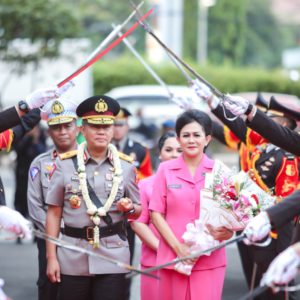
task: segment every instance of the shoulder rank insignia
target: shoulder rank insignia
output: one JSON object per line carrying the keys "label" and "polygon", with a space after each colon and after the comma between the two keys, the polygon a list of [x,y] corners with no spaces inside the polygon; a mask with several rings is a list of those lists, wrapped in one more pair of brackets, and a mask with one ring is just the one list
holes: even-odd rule
{"label": "shoulder rank insignia", "polygon": [[118,152],[119,158],[126,161],[130,163],[133,163],[133,158],[121,152]]}
{"label": "shoulder rank insignia", "polygon": [[74,155],[77,155],[77,150],[72,150],[64,153],[60,154],[59,153],[59,157],[62,161],[63,160],[76,156]]}

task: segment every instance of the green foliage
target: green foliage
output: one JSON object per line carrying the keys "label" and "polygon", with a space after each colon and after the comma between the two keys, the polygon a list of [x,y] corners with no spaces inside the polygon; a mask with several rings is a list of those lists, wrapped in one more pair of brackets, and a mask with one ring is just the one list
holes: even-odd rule
{"label": "green foliage", "polygon": [[214,63],[221,63],[228,62],[240,66],[245,44],[245,39],[246,17],[245,19],[246,11],[246,1],[218,0],[215,6],[209,9],[209,13],[208,52],[209,60]]}
{"label": "green foliage", "polygon": [[196,59],[197,47],[197,34],[197,30],[194,30],[197,28],[198,8],[198,0],[191,0],[187,1],[184,1],[184,16],[183,33],[184,31],[183,40],[183,56],[192,59]]}
{"label": "green foliage", "polygon": [[[0,6],[0,59],[8,61],[17,61],[21,63],[26,63],[31,61],[38,62],[40,58],[57,56],[58,47],[62,39],[76,36],[78,29],[78,23],[71,7],[63,3],[65,2],[58,0],[2,0]],[[34,43],[35,51],[31,51],[26,53],[20,51],[18,46],[14,47],[11,42],[16,39],[27,39],[30,43]]]}
{"label": "green foliage", "polygon": [[[218,67],[210,65],[204,68],[197,66],[193,63],[189,63],[195,70],[213,84],[217,88],[224,93],[233,93],[251,91],[260,91],[278,93],[294,94],[300,97],[300,85],[291,81],[286,77],[280,71],[276,70],[269,71],[256,68],[234,68],[227,66],[222,66]],[[127,57],[120,59],[105,61],[101,61],[96,64],[94,68],[94,87],[95,93],[106,93],[112,88],[125,85],[146,84],[157,84],[140,63],[133,58]],[[153,66],[156,71],[163,80],[168,84],[188,85],[185,79],[181,74],[172,64],[166,64],[165,65]]]}
{"label": "green foliage", "polygon": [[281,59],[281,53],[284,47],[285,41],[282,29],[281,28],[270,10],[271,5],[270,0],[252,0],[248,1],[247,12],[246,16],[248,25],[245,37],[246,37],[246,44],[242,62],[246,65],[257,65],[271,67],[280,65]]}

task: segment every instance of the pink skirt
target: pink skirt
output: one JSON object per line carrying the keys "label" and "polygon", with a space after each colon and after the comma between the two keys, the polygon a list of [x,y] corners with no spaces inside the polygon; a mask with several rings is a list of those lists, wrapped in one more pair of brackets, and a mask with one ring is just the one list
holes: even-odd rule
{"label": "pink skirt", "polygon": [[226,268],[225,266],[212,269],[205,270],[201,270],[193,271],[191,275],[187,276],[179,273],[173,270],[164,269],[159,271],[158,276],[159,274],[160,279],[158,283],[158,298],[155,299],[164,300],[221,300],[222,296],[222,292],[224,281]]}
{"label": "pink skirt", "polygon": [[[157,300],[158,298],[158,286],[159,280],[157,279],[142,275],[141,274],[140,289],[141,300]],[[154,271],[150,273],[157,276],[158,276],[158,271]],[[149,268],[142,265],[141,268],[144,269]]]}

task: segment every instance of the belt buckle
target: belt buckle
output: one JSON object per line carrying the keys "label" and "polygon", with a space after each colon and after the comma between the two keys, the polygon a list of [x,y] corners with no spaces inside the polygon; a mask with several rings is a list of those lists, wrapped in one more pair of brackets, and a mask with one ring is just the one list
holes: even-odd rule
{"label": "belt buckle", "polygon": [[94,228],[90,226],[86,228],[86,237],[87,241],[91,244],[93,244],[94,240]]}

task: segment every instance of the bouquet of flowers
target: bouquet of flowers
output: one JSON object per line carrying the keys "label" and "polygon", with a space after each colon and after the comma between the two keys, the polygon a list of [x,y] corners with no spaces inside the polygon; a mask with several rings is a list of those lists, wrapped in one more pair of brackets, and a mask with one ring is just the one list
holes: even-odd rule
{"label": "bouquet of flowers", "polygon": [[[214,240],[200,218],[193,223],[188,223],[186,226],[186,231],[182,237],[186,245],[189,245],[191,253],[205,250],[212,247],[216,246],[220,243],[216,240]],[[180,273],[187,275],[190,275],[194,264],[185,264],[182,262],[178,262],[173,268]],[[208,252],[203,255],[209,256],[212,253]]]}
{"label": "bouquet of flowers", "polygon": [[[200,191],[200,219],[195,221],[195,224],[189,223],[186,227],[186,231],[182,237],[184,241],[190,248],[191,252],[205,250],[217,246],[220,242],[213,239],[205,225],[209,224],[215,227],[225,227],[233,231],[243,230],[250,219],[257,215],[261,211],[266,209],[275,203],[275,198],[264,191],[254,182],[248,174],[242,171],[236,174],[232,171],[224,164],[217,160],[215,163],[212,173],[207,173],[205,180],[205,188]],[[184,264],[181,262],[175,265],[174,269],[186,275],[190,275],[193,265]],[[212,253],[207,253],[204,255],[209,255]]]}
{"label": "bouquet of flowers", "polygon": [[217,227],[223,226],[234,231],[243,230],[250,219],[257,215],[261,211],[265,210],[275,203],[275,197],[273,197],[260,188],[251,178],[248,174],[242,171],[235,175],[226,165],[216,160],[214,168],[211,174],[206,174],[205,187],[201,192],[200,215],[200,219],[206,224],[210,224]]}

